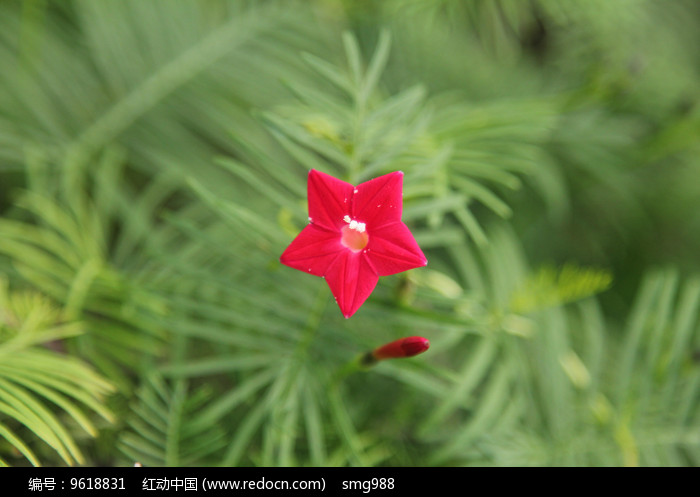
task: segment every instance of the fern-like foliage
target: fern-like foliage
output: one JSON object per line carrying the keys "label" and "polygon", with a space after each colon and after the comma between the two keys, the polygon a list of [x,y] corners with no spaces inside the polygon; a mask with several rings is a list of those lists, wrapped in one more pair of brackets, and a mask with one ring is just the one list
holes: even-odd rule
{"label": "fern-like foliage", "polygon": [[61,352],[61,340],[73,337],[83,332],[82,323],[66,320],[60,309],[46,297],[33,291],[10,290],[6,280],[0,281],[0,441],[0,465],[19,464],[21,457],[34,466],[59,461],[68,464],[84,464],[86,460],[79,446],[80,433],[96,437],[99,429],[93,418],[98,415],[110,423],[114,417],[103,403],[105,396],[113,391],[112,385],[82,362]]}
{"label": "fern-like foliage", "polygon": [[[474,420],[440,452],[436,462],[476,464],[592,466],[596,465],[620,466],[697,465],[698,455],[695,449],[699,421],[692,399],[698,395],[698,371],[694,363],[694,344],[700,331],[700,293],[697,278],[683,283],[675,271],[657,271],[647,275],[624,329],[606,333],[600,309],[593,300],[582,301],[565,313],[558,310],[544,311],[536,321],[535,331],[518,352],[485,339],[466,364],[457,397],[449,402],[453,410],[441,407],[429,421],[446,421],[444,413],[454,412],[455,406],[468,411],[470,403],[467,396],[483,389],[491,403],[472,414]],[[484,358],[494,356],[499,350],[504,363],[490,373]],[[484,428],[490,425],[499,427],[484,437]]]}
{"label": "fern-like foliage", "polygon": [[[403,170],[406,174],[405,196],[407,204],[404,216],[408,221],[426,221],[435,236],[441,234],[449,240],[455,223],[481,244],[488,243],[483,230],[473,213],[475,203],[485,206],[500,217],[509,218],[513,211],[495,190],[519,190],[522,175],[538,177],[551,173],[547,166],[551,159],[534,151],[547,140],[553,127],[557,103],[546,97],[538,99],[526,98],[505,102],[463,103],[448,93],[428,100],[425,87],[417,84],[390,95],[380,84],[391,48],[391,34],[383,30],[369,62],[363,62],[357,40],[347,32],[343,38],[347,67],[339,67],[306,53],[305,60],[320,78],[315,87],[287,83],[299,101],[296,105],[288,105],[264,116],[269,129],[291,155],[307,167],[327,170],[329,163],[338,174],[355,184],[391,170]],[[562,185],[550,181],[542,184],[546,198],[558,197]],[[445,222],[447,214],[453,222]]]}
{"label": "fern-like foliage", "polygon": [[184,466],[213,461],[212,454],[216,454],[225,444],[225,431],[210,419],[202,419],[204,406],[212,397],[212,389],[202,388],[194,392],[189,391],[187,381],[177,380],[171,384],[156,374],[151,374],[137,393],[136,400],[131,410],[133,414],[127,421],[128,431],[124,432],[120,439],[121,449],[128,458],[143,465],[156,466]]}
{"label": "fern-like foliage", "polygon": [[613,278],[608,271],[580,268],[569,265],[562,268],[558,271],[550,267],[544,267],[527,279],[523,286],[512,298],[511,307],[523,313],[549,306],[554,306],[574,301],[594,295],[609,288]]}
{"label": "fern-like foliage", "polygon": [[[3,241],[0,252],[11,259],[14,270],[21,279],[59,303],[68,319],[80,319],[86,332],[69,342],[69,347],[73,348],[118,382],[129,382],[120,368],[124,363],[136,368],[140,358],[157,355],[162,331],[153,319],[163,311],[163,303],[147,290],[115,267],[124,258],[136,252],[126,263],[138,267],[141,247],[148,229],[146,218],[132,216],[120,220],[121,235],[114,245],[110,230],[112,216],[124,211],[129,202],[123,192],[116,193],[110,177],[114,172],[107,163],[96,180],[95,201],[90,198],[87,192],[76,185],[67,185],[67,196],[51,194],[49,187],[53,175],[46,169],[39,169],[31,179],[36,185],[33,192],[24,194],[15,204],[28,214],[42,221],[0,219],[0,231]],[[156,236],[147,243],[156,244]]]}
{"label": "fern-like foliage", "polygon": [[[3,464],[297,465],[697,465],[697,343],[698,319],[697,248],[700,244],[697,61],[697,6],[690,0],[667,3],[639,0],[633,10],[623,1],[387,0],[381,2],[200,0],[161,2],[137,0],[66,1],[58,2],[0,2],[0,273],[9,281],[0,301],[0,454]],[[381,279],[371,297],[349,321],[340,315],[324,281],[281,267],[278,256],[306,223],[306,177],[312,167],[356,184],[392,170],[404,170],[404,218],[429,260],[428,267]],[[354,357],[408,334],[428,337],[431,351],[419,358],[381,362],[369,370],[353,371]],[[109,440],[87,441],[110,420]],[[104,378],[119,392],[107,412],[102,403],[111,390]]]}

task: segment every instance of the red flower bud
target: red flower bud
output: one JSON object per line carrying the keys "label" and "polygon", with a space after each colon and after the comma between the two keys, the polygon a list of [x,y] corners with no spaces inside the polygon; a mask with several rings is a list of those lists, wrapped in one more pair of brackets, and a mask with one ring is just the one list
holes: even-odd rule
{"label": "red flower bud", "polygon": [[426,338],[414,336],[400,339],[389,343],[375,349],[372,353],[372,357],[376,360],[380,360],[392,358],[401,358],[414,356],[424,352],[429,348],[429,342]]}

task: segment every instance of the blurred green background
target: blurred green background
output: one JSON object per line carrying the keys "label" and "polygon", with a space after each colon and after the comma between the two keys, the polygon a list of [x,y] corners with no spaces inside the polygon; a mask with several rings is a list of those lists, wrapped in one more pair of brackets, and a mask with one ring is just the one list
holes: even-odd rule
{"label": "blurred green background", "polygon": [[[311,1],[3,0],[0,4],[0,463],[7,465],[364,465],[700,465],[700,139],[700,3],[694,0],[315,0]],[[306,223],[306,175],[312,167],[356,184],[397,169],[405,172],[404,217],[429,260],[428,267],[384,278],[357,314],[345,321],[324,281],[280,265],[278,256]],[[433,346],[420,357],[389,361],[343,377],[338,371],[360,353],[410,334],[427,337]]]}

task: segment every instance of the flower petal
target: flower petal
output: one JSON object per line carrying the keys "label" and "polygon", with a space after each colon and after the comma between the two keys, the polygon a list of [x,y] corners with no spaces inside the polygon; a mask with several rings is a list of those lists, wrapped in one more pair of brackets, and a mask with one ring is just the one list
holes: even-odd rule
{"label": "flower petal", "polygon": [[326,273],[325,278],[344,316],[348,318],[354,314],[374,290],[378,280],[378,276],[362,253],[354,253],[347,250],[334,260]]}
{"label": "flower petal", "polygon": [[374,230],[370,233],[369,242],[366,248],[366,255],[380,276],[385,276],[427,265],[427,260],[408,228],[403,222],[396,222]]}
{"label": "flower petal", "polygon": [[398,171],[374,179],[358,185],[353,200],[353,218],[365,223],[370,230],[391,223],[401,221],[403,200],[402,196],[403,172]]}
{"label": "flower petal", "polygon": [[341,243],[339,234],[319,227],[309,223],[299,234],[286,249],[280,257],[282,263],[293,268],[318,276],[324,276],[329,266],[341,251],[348,250]]}
{"label": "flower petal", "polygon": [[312,169],[308,176],[308,206],[309,216],[313,222],[329,230],[339,231],[346,222],[342,219],[350,213],[354,187],[350,184],[326,174]]}

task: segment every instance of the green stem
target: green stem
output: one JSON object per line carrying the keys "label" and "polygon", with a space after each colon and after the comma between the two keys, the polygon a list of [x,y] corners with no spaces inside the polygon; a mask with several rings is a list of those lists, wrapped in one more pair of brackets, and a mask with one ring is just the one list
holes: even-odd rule
{"label": "green stem", "polygon": [[336,370],[335,374],[331,378],[329,385],[333,389],[338,386],[341,380],[354,373],[367,370],[378,362],[372,355],[371,351],[358,355]]}

